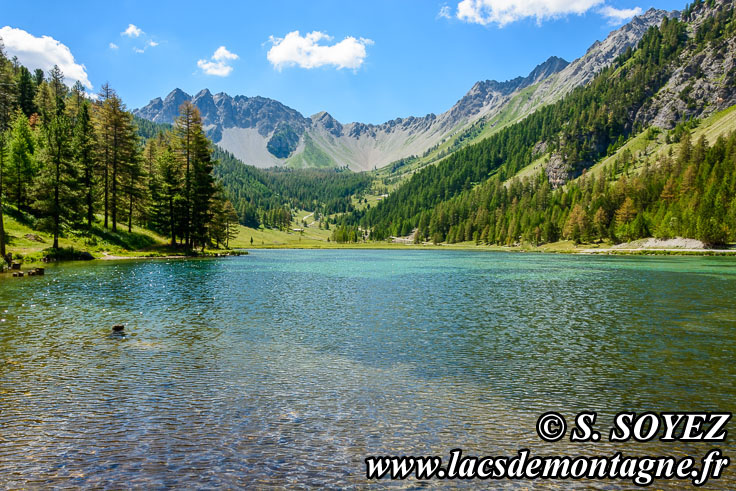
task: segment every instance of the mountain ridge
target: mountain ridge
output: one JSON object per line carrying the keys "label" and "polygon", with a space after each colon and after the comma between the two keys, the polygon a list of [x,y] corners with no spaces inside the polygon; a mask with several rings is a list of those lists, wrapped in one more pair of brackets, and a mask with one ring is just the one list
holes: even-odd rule
{"label": "mountain ridge", "polygon": [[144,107],[134,110],[135,115],[155,122],[172,123],[183,101],[190,100],[201,112],[205,129],[214,142],[246,163],[260,167],[283,166],[301,167],[320,166],[348,167],[354,170],[370,170],[413,155],[420,155],[478,121],[492,118],[500,113],[509,101],[522,90],[534,87],[532,95],[517,114],[517,119],[531,113],[542,105],[555,101],[574,88],[590,81],[596,73],[609,64],[628,47],[635,45],[648,28],[659,23],[665,17],[680,15],[676,12],[651,9],[587,48],[586,54],[571,63],[553,55],[535,67],[528,75],[501,82],[493,80],[478,81],[456,104],[443,113],[393,119],[377,125],[358,122],[342,123],[324,110],[308,117],[278,101],[260,96],[229,95],[221,92],[213,95],[207,88],[192,96],[178,88],[163,98],[157,97]]}

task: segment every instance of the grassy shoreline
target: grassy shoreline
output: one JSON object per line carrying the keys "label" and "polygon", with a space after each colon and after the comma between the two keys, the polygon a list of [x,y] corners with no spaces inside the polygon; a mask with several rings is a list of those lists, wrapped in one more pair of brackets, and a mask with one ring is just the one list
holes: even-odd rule
{"label": "grassy shoreline", "polygon": [[48,234],[34,229],[28,217],[14,209],[4,215],[8,250],[13,253],[14,259],[22,263],[22,268],[40,266],[43,258],[55,252],[62,261],[79,259],[82,252],[91,260],[174,259],[212,257],[241,254],[248,250],[270,249],[353,250],[444,250],[467,251],[605,255],[736,256],[736,249],[709,249],[621,248],[612,248],[613,244],[575,244],[570,241],[563,241],[537,246],[526,244],[511,246],[477,245],[473,242],[446,244],[391,242],[336,243],[329,239],[333,231],[319,228],[313,222],[299,231],[292,230],[256,229],[240,226],[237,235],[225,249],[208,249],[196,254],[170,245],[166,238],[144,228],[133,227],[130,233],[125,226],[115,232],[96,224],[90,231],[82,233],[70,233],[60,239],[61,251],[51,251],[52,237]]}
{"label": "grassy shoreline", "polygon": [[515,246],[498,246],[476,245],[472,243],[446,244],[408,244],[381,242],[367,242],[363,243],[343,244],[330,243],[320,244],[274,244],[256,245],[244,248],[253,250],[272,249],[319,250],[334,250],[338,249],[353,250],[442,250],[492,252],[537,253],[560,254],[593,255],[673,255],[690,256],[736,256],[736,250],[730,249],[704,249],[700,250],[684,249],[667,249],[645,248],[637,249],[591,248],[592,244],[583,244],[575,246],[568,242],[560,242],[538,246],[527,245]]}

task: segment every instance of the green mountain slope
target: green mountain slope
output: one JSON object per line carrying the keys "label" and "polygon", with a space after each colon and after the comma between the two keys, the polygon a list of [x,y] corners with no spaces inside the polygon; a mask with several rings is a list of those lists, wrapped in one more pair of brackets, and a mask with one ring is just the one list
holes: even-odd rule
{"label": "green mountain slope", "polygon": [[[479,143],[460,150],[438,164],[418,171],[375,208],[346,217],[346,222],[372,229],[374,238],[398,235],[404,230],[418,228],[420,238],[451,242],[475,237],[484,240],[494,243],[516,243],[522,238],[549,241],[564,236],[569,214],[584,202],[566,194],[568,189],[555,190],[593,167],[598,162],[615,153],[631,139],[636,140],[652,124],[665,129],[685,120],[710,114],[733,104],[736,97],[734,61],[735,46],[733,2],[695,2],[684,10],[682,20],[664,20],[659,28],[650,29],[635,49],[626,52],[585,87],[578,88],[561,101],[541,109],[517,124],[507,127]],[[627,238],[653,232],[657,224],[642,226],[647,219],[660,222],[648,215],[646,199],[633,208],[633,215],[614,213],[630,198],[638,197],[624,185],[616,199],[598,215],[598,224],[605,222],[607,231],[576,239]],[[704,228],[697,225],[672,229],[690,236],[699,236],[712,243],[733,240],[733,227],[729,226],[723,235],[698,232]],[[719,192],[708,187],[709,173],[704,171],[697,182],[697,190],[702,196]],[[599,208],[576,210],[582,221],[593,223]],[[598,180],[598,194],[606,195],[619,179]],[[534,179],[507,186],[501,184],[522,171]],[[696,146],[703,152],[723,153],[722,142],[710,149],[704,141]],[[691,160],[677,159],[685,172],[690,164],[698,166],[706,160]],[[716,217],[715,212],[702,209],[708,220]],[[549,200],[557,194],[566,196],[559,202]],[[530,209],[536,210],[537,217],[524,216]],[[642,184],[655,186],[656,177],[650,176],[652,181]],[[634,222],[638,228],[634,234],[629,225]],[[541,200],[533,206],[528,200],[533,198]],[[711,165],[721,157],[710,156]],[[610,232],[611,223],[620,228]],[[691,87],[683,93],[678,87]]]}

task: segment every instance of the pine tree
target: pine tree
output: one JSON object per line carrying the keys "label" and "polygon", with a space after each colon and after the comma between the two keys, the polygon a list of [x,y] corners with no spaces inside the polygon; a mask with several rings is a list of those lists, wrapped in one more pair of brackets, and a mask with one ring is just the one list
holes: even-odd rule
{"label": "pine tree", "polygon": [[87,228],[91,229],[94,217],[95,189],[95,171],[97,163],[95,156],[95,135],[90,114],[90,103],[86,101],[81,105],[74,130],[74,137],[73,146],[75,154],[75,158],[81,171],[81,182],[83,190],[86,213]]}
{"label": "pine tree", "polygon": [[[36,201],[33,207],[38,210],[47,222],[53,234],[53,249],[59,249],[59,238],[62,226],[66,223],[73,224],[78,221],[79,214],[77,169],[73,161],[73,154],[71,142],[72,130],[69,119],[64,110],[64,102],[62,98],[58,97],[55,104],[57,109],[53,116],[47,116],[42,129],[43,136],[42,140],[43,144],[41,155],[42,166],[36,182]],[[58,95],[62,91],[56,91]]]}
{"label": "pine tree", "polygon": [[33,74],[33,80],[36,87],[39,87],[44,81],[45,77],[44,73],[42,69],[36,69]]}
{"label": "pine tree", "polygon": [[181,197],[181,177],[177,160],[171,148],[167,147],[157,156],[157,175],[160,180],[160,207],[162,215],[166,217],[166,221],[165,225],[171,238],[171,245],[175,247],[176,243],[178,216],[177,213],[179,206],[177,206]]}
{"label": "pine tree", "polygon": [[16,85],[12,71],[12,66],[6,56],[2,40],[0,37],[0,131],[4,131],[9,127],[13,114],[16,96]]}
{"label": "pine tree", "polygon": [[7,132],[0,129],[0,260],[4,260],[6,257],[6,249],[4,225],[4,221],[3,217],[4,211],[3,189],[4,177],[4,170],[6,165],[8,144],[7,145],[8,137]]}
{"label": "pine tree", "polygon": [[127,197],[128,205],[127,215],[128,221],[128,232],[132,232],[134,209],[141,210],[145,208],[147,204],[145,201],[145,189],[143,179],[144,173],[140,155],[137,150],[137,147],[133,147],[135,150],[129,158],[125,167],[124,186],[123,191]]}
{"label": "pine tree", "polygon": [[100,102],[95,106],[94,117],[94,124],[97,135],[98,147],[97,152],[100,159],[100,168],[102,176],[103,204],[104,227],[107,229],[109,225],[109,187],[110,166],[112,150],[111,125],[110,121],[112,118],[111,111],[111,104],[107,102],[114,96],[114,90],[106,83],[102,86],[100,94]]}
{"label": "pine tree", "polygon": [[11,187],[15,203],[19,210],[27,206],[27,189],[31,183],[35,172],[34,158],[35,146],[34,138],[26,116],[23,112],[18,111],[13,122],[11,135],[8,180],[12,183]]}
{"label": "pine tree", "polygon": [[20,66],[17,79],[18,104],[27,118],[37,111],[34,101],[36,93],[36,88],[31,74],[25,66]]}
{"label": "pine tree", "polygon": [[212,173],[215,162],[212,161],[210,143],[200,125],[194,136],[194,153],[191,195],[191,247],[199,245],[204,249],[207,239],[207,227],[212,218],[211,203],[216,190],[214,177]]}
{"label": "pine tree", "polygon": [[34,100],[34,104],[40,114],[42,122],[51,118],[52,118],[56,111],[55,105],[56,101],[52,88],[47,82],[43,82],[37,88]]}
{"label": "pine tree", "polygon": [[99,137],[99,147],[98,152],[101,157],[101,163],[103,175],[105,228],[108,228],[108,215],[111,219],[113,232],[117,230],[118,210],[121,203],[119,193],[123,185],[122,181],[126,177],[128,168],[137,164],[138,154],[138,142],[136,130],[132,116],[127,110],[118,96],[107,84],[103,86],[102,98],[103,99],[96,112],[96,124]]}
{"label": "pine tree", "polygon": [[186,101],[179,109],[180,115],[176,120],[174,129],[177,153],[184,168],[184,187],[183,194],[185,210],[184,218],[184,242],[187,247],[192,248],[191,234],[192,222],[192,181],[194,149],[195,136],[198,130],[201,131],[201,121],[198,109],[192,105],[190,101]]}
{"label": "pine tree", "polygon": [[[233,205],[230,200],[226,200],[224,208],[225,224],[226,224],[225,231],[225,245],[229,250],[229,241],[235,239],[238,234],[238,229],[239,217]],[[251,239],[251,245],[252,243],[252,237]]]}

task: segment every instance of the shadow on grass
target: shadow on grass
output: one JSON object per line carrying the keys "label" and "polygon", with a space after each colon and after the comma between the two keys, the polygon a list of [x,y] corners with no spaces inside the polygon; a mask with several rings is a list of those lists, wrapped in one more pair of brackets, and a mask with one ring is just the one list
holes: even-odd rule
{"label": "shadow on grass", "polygon": [[30,213],[22,210],[17,209],[15,206],[4,204],[3,209],[4,214],[12,218],[19,223],[28,227],[29,228],[33,228],[36,220],[34,216]]}
{"label": "shadow on grass", "polygon": [[57,248],[59,249],[48,248],[43,251],[43,256],[51,260],[56,261],[86,260],[91,260],[95,258],[88,251],[81,251],[72,247],[65,248]]}
{"label": "shadow on grass", "polygon": [[158,244],[158,242],[152,237],[143,233],[135,232],[129,232],[121,230],[115,231],[110,230],[95,224],[90,231],[79,233],[79,237],[84,237],[89,245],[97,245],[98,241],[103,242],[129,250],[137,250],[147,248]]}

